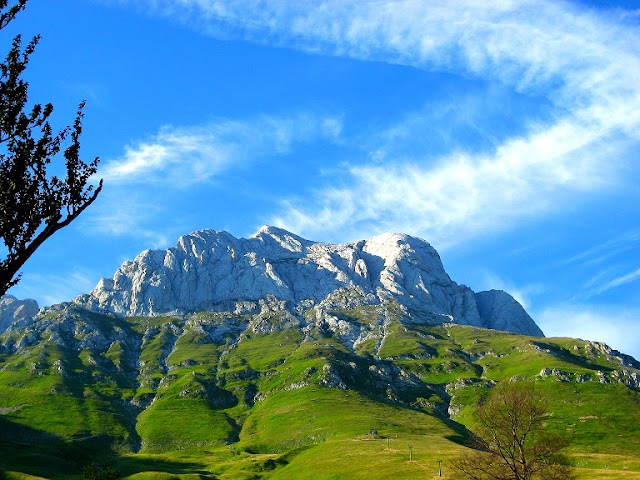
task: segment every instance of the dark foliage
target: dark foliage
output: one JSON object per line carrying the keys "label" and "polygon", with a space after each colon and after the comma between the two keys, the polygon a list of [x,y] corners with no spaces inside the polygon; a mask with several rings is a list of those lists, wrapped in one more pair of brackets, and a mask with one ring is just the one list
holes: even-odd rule
{"label": "dark foliage", "polygon": [[[4,259],[0,260],[0,296],[20,280],[19,270],[44,241],[57,231],[71,223],[96,199],[102,188],[102,180],[95,190],[88,180],[97,170],[98,158],[87,164],[79,158],[84,102],[80,103],[74,124],[55,134],[49,122],[54,107],[49,103],[45,105],[38,104],[28,107],[28,83],[21,78],[40,39],[37,35],[23,48],[21,35],[16,35],[4,62],[0,65],[0,232],[5,246]],[[27,4],[27,0],[19,0],[10,6],[8,0],[0,0],[0,30],[4,29]],[[60,155],[64,158],[66,174],[64,178],[60,178],[47,171],[53,159],[62,161]]]}
{"label": "dark foliage", "polygon": [[104,467],[93,464],[85,466],[82,470],[82,475],[84,479],[93,480],[117,480],[121,478],[120,473],[108,466]]}

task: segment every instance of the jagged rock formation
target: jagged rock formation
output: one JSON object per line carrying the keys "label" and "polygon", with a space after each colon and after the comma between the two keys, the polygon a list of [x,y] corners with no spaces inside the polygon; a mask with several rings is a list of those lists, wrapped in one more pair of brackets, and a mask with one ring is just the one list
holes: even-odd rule
{"label": "jagged rock formation", "polygon": [[238,239],[228,233],[205,230],[181,237],[176,245],[166,250],[146,250],[129,262],[125,262],[111,279],[103,278],[90,294],[77,297],[73,302],[88,309],[128,316],[141,315],[179,314],[200,311],[254,314],[266,311],[287,311],[294,314],[313,309],[318,317],[335,308],[353,308],[365,305],[381,305],[391,300],[397,302],[404,315],[414,320],[434,324],[450,322],[540,336],[542,332],[521,306],[508,293],[497,291],[475,293],[467,287],[453,282],[446,273],[438,254],[426,241],[403,234],[389,233],[352,243],[330,244],[313,242],[276,227],[264,226],[249,239]]}
{"label": "jagged rock formation", "polygon": [[39,309],[37,302],[31,299],[19,300],[15,297],[11,295],[5,295],[0,298],[0,334],[4,333],[8,327],[16,322],[24,323],[32,318],[38,313]]}

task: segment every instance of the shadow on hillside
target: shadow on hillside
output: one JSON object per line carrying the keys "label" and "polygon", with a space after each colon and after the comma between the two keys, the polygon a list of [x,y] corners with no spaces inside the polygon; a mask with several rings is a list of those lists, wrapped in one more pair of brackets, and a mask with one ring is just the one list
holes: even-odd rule
{"label": "shadow on hillside", "polygon": [[63,478],[67,475],[78,473],[76,459],[83,454],[81,450],[76,452],[72,444],[65,442],[62,438],[12,421],[0,415],[0,449],[4,454],[0,456],[0,470],[7,471],[14,471],[37,476],[42,476],[54,478]]}
{"label": "shadow on hillside", "polygon": [[182,474],[186,473],[201,474],[203,478],[215,478],[199,464],[191,462],[182,462],[135,456],[120,456],[113,451],[112,439],[105,435],[97,436],[76,436],[70,440],[13,421],[7,416],[0,416],[0,472],[11,471],[57,480],[67,479],[71,476],[79,476],[83,467],[92,463],[113,466],[125,476],[147,471],[164,472],[171,474]]}

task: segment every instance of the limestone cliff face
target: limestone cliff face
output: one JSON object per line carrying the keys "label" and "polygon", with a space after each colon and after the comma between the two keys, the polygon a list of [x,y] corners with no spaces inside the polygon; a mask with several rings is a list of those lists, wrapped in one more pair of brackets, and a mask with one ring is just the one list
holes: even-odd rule
{"label": "limestone cliff face", "polygon": [[28,321],[38,313],[39,309],[37,302],[31,299],[19,300],[15,297],[11,295],[5,295],[0,298],[0,334],[4,333],[9,326],[17,322]]}
{"label": "limestone cliff face", "polygon": [[488,328],[499,330],[511,331],[536,336],[543,336],[543,333],[524,309],[513,297],[504,291],[496,290],[492,290],[476,293],[475,296],[476,302],[480,315]]}
{"label": "limestone cliff face", "polygon": [[256,313],[266,310],[287,310],[293,312],[314,308],[323,311],[338,308],[351,308],[363,305],[376,305],[391,301],[397,302],[405,315],[417,321],[436,323],[452,322],[534,335],[542,335],[540,329],[513,298],[504,292],[484,292],[476,294],[466,286],[457,284],[449,278],[435,249],[424,240],[399,233],[388,233],[354,243],[328,244],[309,241],[279,228],[265,226],[248,239],[236,238],[226,232],[203,230],[181,237],[174,246],[166,250],[145,250],[132,261],[124,263],[111,279],[102,279],[90,294],[77,297],[74,302],[82,307],[125,315],[153,315],[202,311],[232,311],[238,313]]}

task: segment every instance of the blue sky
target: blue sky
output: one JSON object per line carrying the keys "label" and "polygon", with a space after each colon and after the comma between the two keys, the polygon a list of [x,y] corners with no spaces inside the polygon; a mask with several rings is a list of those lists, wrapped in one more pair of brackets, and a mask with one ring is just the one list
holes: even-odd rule
{"label": "blue sky", "polygon": [[76,221],[50,239],[23,268],[23,280],[8,293],[47,305],[90,291],[102,276],[111,277],[120,264],[147,248],[169,248],[180,235],[204,228],[228,231],[238,237],[252,235],[263,224],[275,224],[312,240],[331,242],[353,241],[396,230],[426,239],[439,251],[450,277],[477,290],[504,289],[519,299],[548,336],[569,336],[602,341],[640,359],[640,1],[383,1],[31,0],[26,11],[1,33],[5,51],[15,32],[43,37],[24,77],[30,82],[30,101],[55,104],[54,120],[61,126],[71,122],[78,102],[87,99],[81,152],[87,160],[99,155],[105,187],[97,202]]}

